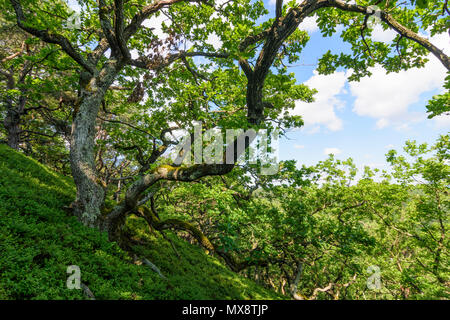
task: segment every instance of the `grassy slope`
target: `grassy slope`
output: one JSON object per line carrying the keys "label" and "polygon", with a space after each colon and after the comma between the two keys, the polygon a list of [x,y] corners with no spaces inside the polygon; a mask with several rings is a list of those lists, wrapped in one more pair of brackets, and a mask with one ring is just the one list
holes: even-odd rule
{"label": "grassy slope", "polygon": [[231,272],[216,259],[205,254],[201,249],[175,237],[171,238],[181,258],[176,256],[170,244],[159,236],[146,233],[144,227],[138,219],[131,219],[128,224],[146,244],[137,248],[141,254],[159,267],[168,280],[164,280],[147,267],[133,264],[129,256],[113,243],[108,242],[105,234],[83,226],[61,209],[72,201],[75,191],[73,184],[70,179],[60,176],[33,160],[13,151],[6,146],[0,145],[0,299],[84,299],[81,290],[69,290],[66,286],[67,275],[66,270],[68,265],[78,265],[81,270],[81,281],[87,285],[98,299],[274,299],[281,298],[277,294]]}

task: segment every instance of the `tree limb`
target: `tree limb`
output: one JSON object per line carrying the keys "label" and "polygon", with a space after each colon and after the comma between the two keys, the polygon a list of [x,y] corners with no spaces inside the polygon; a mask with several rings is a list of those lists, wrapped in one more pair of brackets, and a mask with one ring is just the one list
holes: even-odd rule
{"label": "tree limb", "polygon": [[[393,16],[386,12],[379,10],[381,20],[384,22],[402,36],[411,40],[417,43],[426,49],[438,58],[441,63],[450,71],[450,58],[441,50],[434,45],[427,39],[423,37],[399,23]],[[335,7],[344,11],[366,14],[371,10],[367,7],[363,6],[354,4],[350,4],[345,2],[341,0],[322,0],[327,2],[327,6]]]}
{"label": "tree limb", "polygon": [[228,58],[230,54],[226,53],[199,52],[191,52],[181,51],[176,53],[170,54],[166,57],[165,57],[163,62],[153,65],[155,61],[146,61],[145,57],[140,58],[131,60],[129,64],[136,67],[147,70],[152,69],[158,71],[168,66],[177,60],[182,58],[200,56],[204,57],[217,58]]}
{"label": "tree limb", "polygon": [[26,25],[26,19],[24,15],[22,7],[19,0],[10,0],[16,14],[17,23],[20,28],[37,37],[48,43],[58,44],[63,50],[65,52],[81,66],[87,71],[92,74],[96,74],[96,70],[94,66],[86,61],[84,57],[78,52],[74,48],[68,39],[61,35],[57,33],[50,32],[47,30],[40,30]]}
{"label": "tree limb", "polygon": [[114,0],[115,7],[114,12],[115,10],[115,31],[117,43],[119,48],[122,55],[127,61],[131,59],[131,55],[127,47],[126,42],[127,42],[125,38],[123,33],[124,29],[124,18],[123,7],[124,1],[122,0]]}
{"label": "tree limb", "polygon": [[25,49],[26,45],[26,43],[24,40],[23,42],[20,50],[13,54],[4,58],[0,61],[2,64],[17,57],[21,55]]}

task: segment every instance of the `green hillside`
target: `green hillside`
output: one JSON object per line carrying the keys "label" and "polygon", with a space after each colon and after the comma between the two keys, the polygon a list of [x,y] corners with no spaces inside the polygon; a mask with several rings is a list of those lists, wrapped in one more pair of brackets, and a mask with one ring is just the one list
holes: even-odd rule
{"label": "green hillside", "polygon": [[172,235],[168,234],[178,252],[178,256],[169,242],[158,234],[151,234],[146,227],[137,219],[131,219],[127,224],[137,235],[136,240],[141,243],[136,250],[140,255],[140,259],[147,259],[156,265],[167,279],[162,278],[149,267],[134,263],[132,258],[114,243],[108,242],[106,234],[85,227],[62,208],[70,204],[74,197],[75,189],[71,180],[52,171],[34,160],[16,152],[0,144],[0,299],[87,299],[81,290],[71,290],[67,288],[67,266],[78,265],[81,271],[81,282],[88,286],[97,299],[273,299],[282,298],[276,294],[230,271],[216,259],[206,254],[198,247],[190,244]]}

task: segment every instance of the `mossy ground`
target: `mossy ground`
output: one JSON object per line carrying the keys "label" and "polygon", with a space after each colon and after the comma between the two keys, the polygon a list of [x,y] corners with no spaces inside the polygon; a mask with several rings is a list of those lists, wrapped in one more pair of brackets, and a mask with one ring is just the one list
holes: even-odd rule
{"label": "mossy ground", "polygon": [[158,266],[167,279],[162,279],[148,267],[134,264],[130,256],[115,244],[108,241],[106,234],[83,226],[77,220],[62,208],[70,204],[74,197],[75,189],[72,180],[52,171],[34,160],[12,150],[4,145],[0,145],[0,299],[86,299],[81,290],[69,290],[66,285],[68,274],[66,273],[68,265],[78,265],[81,271],[81,281],[89,287],[97,299],[276,299],[283,298],[274,292],[261,287],[255,283],[232,272],[214,258],[204,253],[202,249],[188,243],[172,234],[168,234],[178,253],[178,257],[168,241],[157,234],[150,233],[142,220],[131,216],[127,223],[127,228],[141,244],[135,247],[141,258],[146,258]]}

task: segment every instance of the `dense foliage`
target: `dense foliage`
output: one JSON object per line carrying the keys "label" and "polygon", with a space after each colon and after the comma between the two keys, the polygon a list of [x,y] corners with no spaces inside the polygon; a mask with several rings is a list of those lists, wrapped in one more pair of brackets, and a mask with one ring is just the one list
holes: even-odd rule
{"label": "dense foliage", "polygon": [[[229,270],[216,259],[205,254],[202,249],[191,245],[168,232],[165,239],[159,234],[149,232],[145,225],[131,218],[127,226],[133,234],[136,243],[132,252],[125,252],[118,247],[116,243],[109,242],[106,234],[84,226],[62,208],[73,200],[75,189],[72,180],[62,176],[35,161],[20,154],[5,146],[0,145],[0,236],[0,299],[87,299],[82,290],[68,289],[65,283],[68,277],[67,266],[78,265],[81,271],[81,280],[92,292],[96,299],[277,299],[281,297],[272,291],[261,287]],[[156,264],[165,278],[162,278],[150,268],[135,261],[134,254],[138,254],[140,258],[145,258]]]}
{"label": "dense foliage", "polygon": [[[450,204],[449,186],[450,170],[450,141],[448,136],[442,136],[433,147],[408,141],[401,156],[392,150],[386,155],[391,170],[381,172],[366,167],[364,172],[358,172],[352,160],[342,161],[331,157],[315,166],[296,169],[294,162],[284,162],[279,175],[262,178],[238,173],[220,178],[211,178],[194,185],[172,185],[156,196],[156,205],[161,207],[160,214],[169,217],[183,217],[187,220],[196,222],[206,235],[211,237],[217,249],[228,251],[236,258],[249,263],[243,274],[284,293],[289,292],[294,284],[302,298],[351,299],[424,299],[449,298],[449,243],[448,236]],[[380,285],[372,288],[370,278],[375,272],[379,275]]]}
{"label": "dense foliage", "polygon": [[[81,293],[64,289],[65,267],[73,263],[83,267],[86,284],[98,298],[252,298],[341,299],[399,298],[404,299],[449,298],[448,234],[449,138],[444,134],[433,147],[408,141],[403,155],[391,150],[386,157],[391,171],[381,172],[368,168],[359,173],[352,160],[328,159],[308,168],[300,162],[284,161],[274,175],[262,176],[259,165],[236,161],[250,146],[243,131],[248,129],[285,132],[303,126],[302,116],[292,114],[296,101],[313,102],[318,91],[298,82],[289,66],[298,61],[311,36],[300,27],[304,19],[314,17],[324,38],[339,33],[348,50],[330,50],[318,59],[317,73],[325,75],[347,69],[350,82],[371,76],[371,67],[380,66],[389,73],[424,67],[430,56],[450,71],[450,58],[428,38],[447,32],[450,27],[448,0],[333,0],[275,1],[274,10],[268,10],[262,0],[77,0],[0,0],[0,142],[34,159],[34,161],[1,145],[0,208],[1,247],[0,274],[0,298],[82,298]],[[217,160],[177,164],[171,156],[196,157],[196,147],[178,153],[183,130],[196,139],[195,125],[223,133],[232,128],[243,132],[229,141],[220,141]],[[449,75],[442,91],[427,104],[428,117],[449,116]],[[373,41],[374,22],[395,32],[395,38],[387,42]],[[169,278],[165,280],[144,266],[135,266],[148,258]],[[204,139],[199,147],[210,148],[217,139]],[[245,137],[243,150],[231,148]]]}

